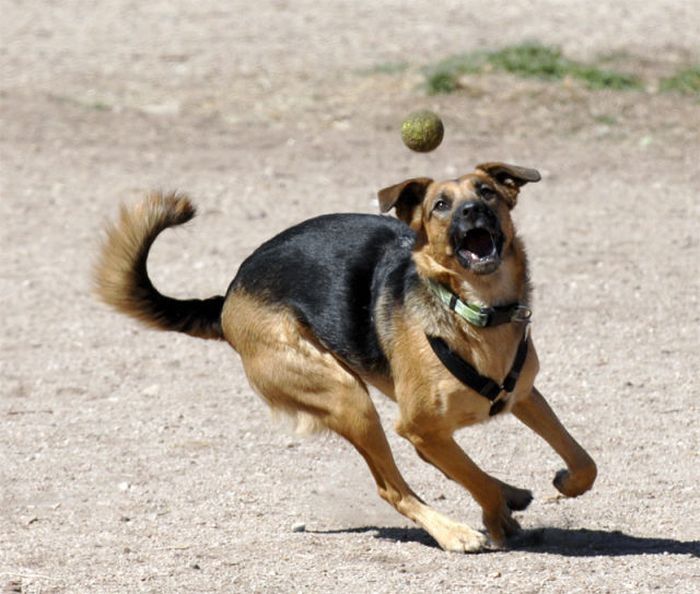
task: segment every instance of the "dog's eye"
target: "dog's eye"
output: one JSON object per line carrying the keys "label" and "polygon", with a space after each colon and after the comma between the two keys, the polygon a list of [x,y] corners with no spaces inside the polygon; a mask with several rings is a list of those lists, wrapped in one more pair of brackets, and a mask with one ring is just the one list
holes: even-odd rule
{"label": "dog's eye", "polygon": [[441,198],[435,202],[433,209],[435,211],[443,211],[443,212],[448,210],[452,207],[450,203],[447,199]]}
{"label": "dog's eye", "polygon": [[480,197],[487,201],[490,201],[496,198],[497,195],[494,189],[487,185],[483,184],[478,186],[477,191]]}

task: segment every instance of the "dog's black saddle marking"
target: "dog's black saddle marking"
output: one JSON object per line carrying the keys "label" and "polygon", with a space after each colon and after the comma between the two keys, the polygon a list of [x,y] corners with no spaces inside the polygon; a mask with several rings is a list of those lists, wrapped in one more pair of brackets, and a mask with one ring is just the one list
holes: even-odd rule
{"label": "dog's black saddle marking", "polygon": [[[353,369],[385,375],[390,374],[390,366],[380,342],[376,322],[379,304],[383,301],[396,308],[419,281],[411,255],[416,235],[402,222],[392,217],[362,214],[332,214],[310,219],[284,231],[262,245],[243,262],[228,291],[239,289],[273,305],[289,307],[303,324],[310,328],[319,341]],[[383,295],[390,299],[380,300]]]}
{"label": "dog's black saddle marking", "polygon": [[528,350],[528,336],[525,332],[518,347],[512,367],[501,384],[499,384],[490,378],[482,375],[469,363],[457,354],[453,352],[442,338],[435,336],[427,336],[431,348],[442,363],[459,381],[478,393],[492,402],[489,415],[493,416],[502,411],[506,404],[506,397],[501,397],[502,393],[510,394],[514,390],[526,359]]}

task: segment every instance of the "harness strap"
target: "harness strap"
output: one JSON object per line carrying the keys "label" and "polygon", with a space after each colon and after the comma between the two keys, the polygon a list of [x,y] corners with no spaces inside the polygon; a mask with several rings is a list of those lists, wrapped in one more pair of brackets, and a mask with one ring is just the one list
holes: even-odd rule
{"label": "harness strap", "polygon": [[459,381],[489,400],[492,404],[489,413],[490,417],[496,415],[505,407],[506,401],[500,397],[503,391],[508,394],[514,390],[527,357],[528,347],[528,336],[525,332],[518,347],[512,367],[500,385],[490,378],[482,375],[469,363],[452,351],[442,337],[426,335],[432,349],[438,358],[443,364]]}

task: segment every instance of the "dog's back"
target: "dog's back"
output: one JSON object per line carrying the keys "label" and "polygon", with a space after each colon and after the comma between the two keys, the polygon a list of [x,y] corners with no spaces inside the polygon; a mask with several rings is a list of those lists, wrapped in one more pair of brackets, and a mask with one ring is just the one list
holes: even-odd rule
{"label": "dog's back", "polygon": [[415,240],[413,232],[404,224],[392,218],[365,214],[332,214],[308,220],[281,233],[258,248],[241,266],[227,293],[241,291],[259,300],[263,306],[287,306],[322,344],[352,367],[362,371],[375,372],[385,371],[387,362],[379,343],[373,320],[378,297],[389,285],[400,300],[406,282],[410,282],[411,250]]}

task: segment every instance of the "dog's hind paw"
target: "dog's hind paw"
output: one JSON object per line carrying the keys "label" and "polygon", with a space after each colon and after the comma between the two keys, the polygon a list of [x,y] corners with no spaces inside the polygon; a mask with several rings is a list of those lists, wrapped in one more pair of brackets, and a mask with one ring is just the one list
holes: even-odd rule
{"label": "dog's hind paw", "polygon": [[463,524],[454,524],[438,539],[438,543],[445,551],[460,553],[476,553],[482,551],[486,548],[488,541],[487,537],[482,533]]}
{"label": "dog's hind paw", "polygon": [[507,539],[519,533],[521,528],[517,520],[513,518],[511,509],[503,502],[502,506],[490,512],[484,511],[483,517],[483,521],[489,536],[489,550],[503,550],[507,549]]}

